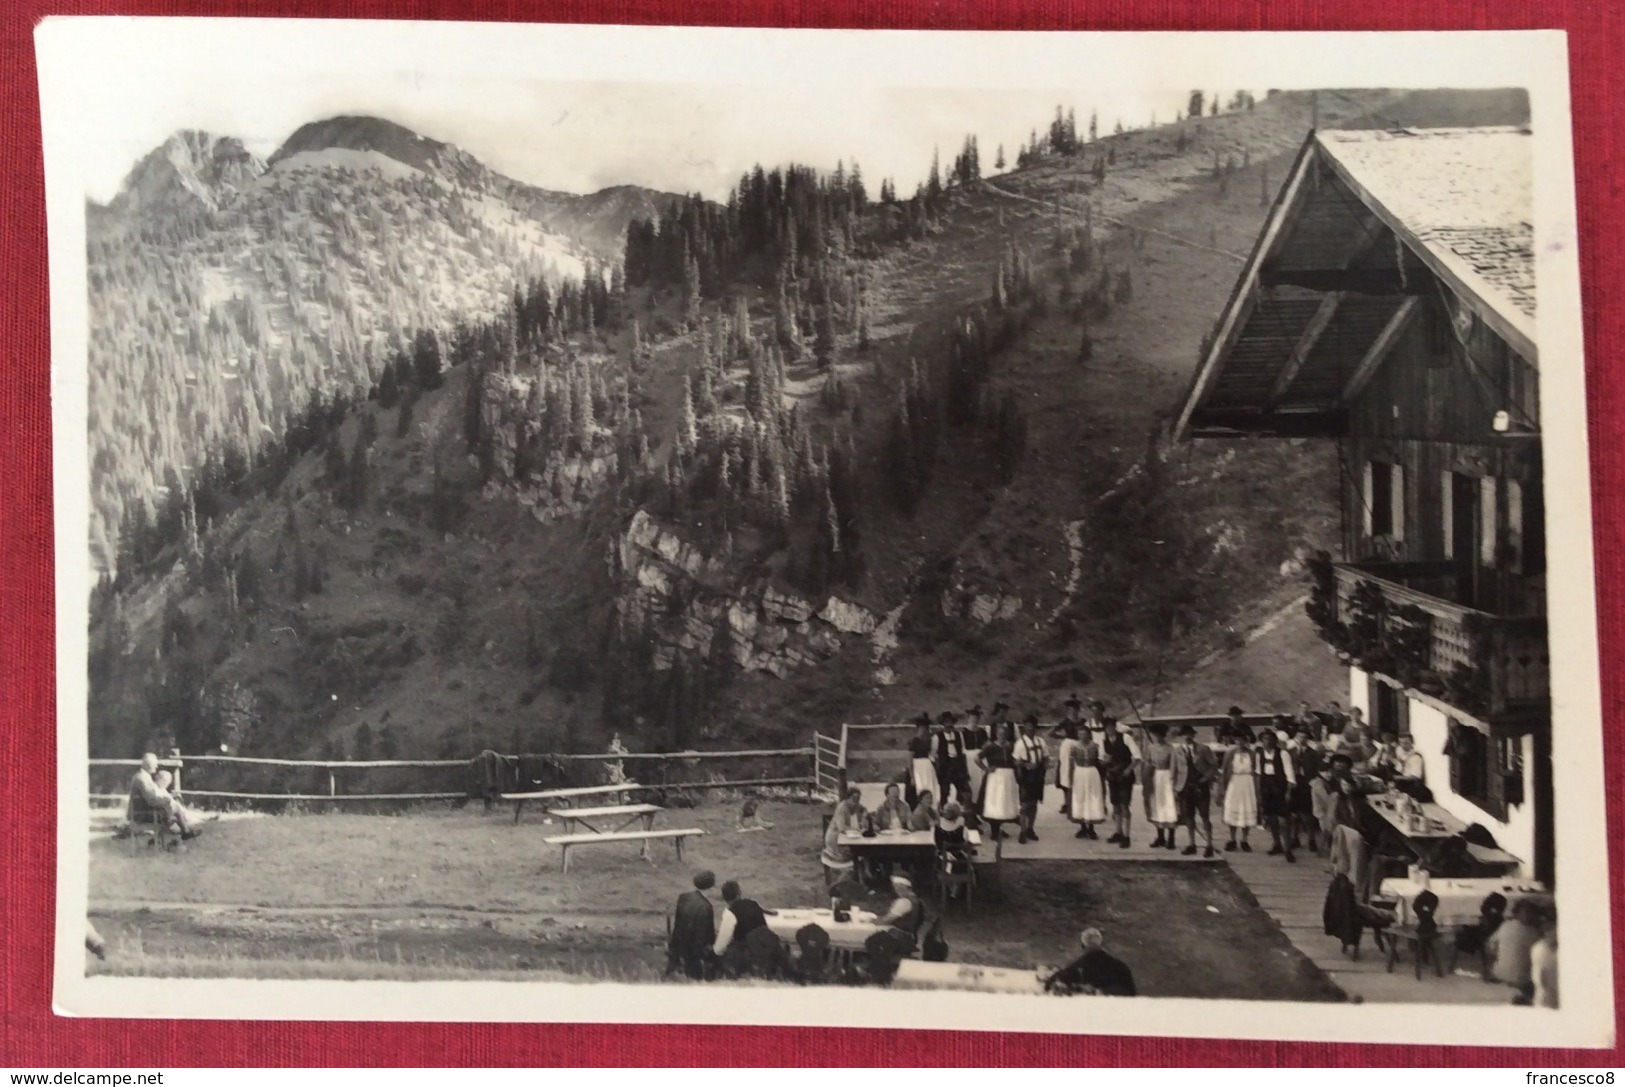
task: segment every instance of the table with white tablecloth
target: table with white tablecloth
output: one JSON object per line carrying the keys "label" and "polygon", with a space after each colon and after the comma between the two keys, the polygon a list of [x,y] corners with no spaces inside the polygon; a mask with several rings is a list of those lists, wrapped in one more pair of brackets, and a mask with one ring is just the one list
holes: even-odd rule
{"label": "table with white tablecloth", "polygon": [[854,908],[848,921],[837,921],[829,908],[781,908],[766,913],[765,918],[769,929],[788,945],[794,946],[797,932],[811,923],[823,929],[829,937],[830,947],[838,950],[861,951],[869,937],[885,928],[879,923],[876,914]]}
{"label": "table with white tablecloth", "polygon": [[1451,879],[1434,877],[1430,879],[1426,887],[1411,878],[1391,878],[1383,880],[1379,887],[1379,896],[1398,900],[1397,919],[1399,924],[1407,926],[1416,923],[1411,903],[1424,889],[1432,891],[1440,899],[1435,919],[1441,930],[1477,922],[1484,897],[1498,892],[1507,899],[1509,905],[1520,900],[1532,901],[1541,906],[1548,906],[1554,901],[1550,891],[1539,881],[1502,878]]}

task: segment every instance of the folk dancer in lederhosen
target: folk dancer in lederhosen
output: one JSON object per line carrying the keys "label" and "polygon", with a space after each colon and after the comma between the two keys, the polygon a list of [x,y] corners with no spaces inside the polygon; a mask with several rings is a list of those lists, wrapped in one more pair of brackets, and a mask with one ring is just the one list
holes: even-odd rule
{"label": "folk dancer in lederhosen", "polygon": [[[1225,739],[1229,746],[1223,760],[1221,772],[1222,817],[1229,830],[1229,840],[1225,848],[1226,853],[1235,851],[1252,852],[1248,837],[1249,829],[1259,823],[1258,797],[1255,780],[1256,753],[1245,736],[1226,730]],[[1237,839],[1238,831],[1240,836],[1239,848]]]}
{"label": "folk dancer in lederhosen", "polygon": [[1106,727],[1104,734],[1102,770],[1106,785],[1115,827],[1115,833],[1107,839],[1108,844],[1114,842],[1122,848],[1129,848],[1132,819],[1132,800],[1139,759],[1137,749],[1130,738],[1118,724],[1112,723]]}
{"label": "folk dancer in lederhosen", "polygon": [[1255,767],[1258,790],[1258,811],[1264,825],[1269,829],[1272,839],[1269,855],[1284,855],[1287,862],[1292,863],[1295,859],[1290,838],[1290,800],[1296,781],[1293,760],[1280,744],[1275,731],[1267,729],[1262,733],[1256,755]]}
{"label": "folk dancer in lederhosen", "polygon": [[1020,802],[1016,776],[1012,764],[1012,753],[1015,743],[1012,726],[1007,723],[998,727],[995,738],[986,745],[977,756],[977,764],[983,771],[982,794],[979,800],[980,816],[990,824],[990,833],[993,840],[1003,839],[1002,823],[1018,820],[1020,813]]}
{"label": "folk dancer in lederhosen", "polygon": [[1072,762],[1071,785],[1071,818],[1080,825],[1075,837],[1083,839],[1099,840],[1094,826],[1107,818],[1106,790],[1099,763],[1102,756],[1101,748],[1093,733],[1085,729],[1070,751],[1069,756]]}
{"label": "folk dancer in lederhosen", "polygon": [[1141,772],[1143,796],[1147,818],[1156,828],[1156,837],[1150,848],[1175,849],[1175,830],[1179,821],[1176,791],[1174,785],[1175,750],[1166,743],[1166,726],[1150,724],[1147,728],[1147,741],[1142,752]]}
{"label": "folk dancer in lederhosen", "polygon": [[966,751],[967,745],[952,713],[943,712],[931,736],[931,754],[940,790],[939,794],[944,804],[950,799],[957,799],[961,805],[971,803],[972,796]]}
{"label": "folk dancer in lederhosen", "polygon": [[1019,790],[1021,832],[1018,838],[1018,844],[1039,840],[1034,826],[1038,808],[1042,801],[1049,755],[1047,745],[1037,734],[1037,715],[1030,715],[1024,722],[1013,755]]}
{"label": "folk dancer in lederhosen", "polygon": [[1072,754],[1078,744],[1076,723],[1068,720],[1059,725],[1056,731],[1060,741],[1056,758],[1056,784],[1062,796],[1060,810],[1063,815],[1070,816],[1073,767]]}
{"label": "folk dancer in lederhosen", "polygon": [[929,714],[923,714],[916,721],[914,734],[907,744],[910,761],[909,789],[906,798],[911,806],[918,803],[921,794],[929,794],[934,797],[942,794],[932,756],[933,741]]}
{"label": "folk dancer in lederhosen", "polygon": [[1212,784],[1218,773],[1218,759],[1208,745],[1197,741],[1194,726],[1184,724],[1178,728],[1174,782],[1179,807],[1180,821],[1188,829],[1189,841],[1182,854],[1187,856],[1196,854],[1197,823],[1201,822],[1206,844],[1204,857],[1215,857],[1210,809]]}

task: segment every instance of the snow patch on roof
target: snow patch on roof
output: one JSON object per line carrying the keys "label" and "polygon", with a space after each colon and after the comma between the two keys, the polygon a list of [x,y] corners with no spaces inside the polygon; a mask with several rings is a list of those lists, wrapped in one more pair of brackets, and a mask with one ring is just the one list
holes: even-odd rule
{"label": "snow patch on roof", "polygon": [[1536,298],[1533,246],[1533,196],[1531,142],[1529,130],[1507,127],[1375,131],[1322,131],[1316,135],[1322,147],[1363,189],[1424,245],[1429,252],[1511,324],[1533,339]]}

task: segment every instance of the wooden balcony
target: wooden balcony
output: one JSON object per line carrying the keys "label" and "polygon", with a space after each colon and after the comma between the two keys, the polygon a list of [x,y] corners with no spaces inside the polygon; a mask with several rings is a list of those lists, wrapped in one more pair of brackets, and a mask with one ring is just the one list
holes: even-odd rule
{"label": "wooden balcony", "polygon": [[1356,586],[1366,581],[1380,591],[1384,606],[1377,620],[1386,636],[1396,625],[1389,611],[1395,606],[1414,605],[1425,617],[1427,651],[1421,665],[1434,676],[1446,682],[1461,669],[1476,664],[1485,670],[1485,705],[1468,710],[1491,717],[1516,716],[1549,706],[1549,661],[1545,615],[1500,615],[1457,603],[1458,572],[1454,564],[1415,562],[1336,563],[1338,618],[1345,623],[1351,622]]}

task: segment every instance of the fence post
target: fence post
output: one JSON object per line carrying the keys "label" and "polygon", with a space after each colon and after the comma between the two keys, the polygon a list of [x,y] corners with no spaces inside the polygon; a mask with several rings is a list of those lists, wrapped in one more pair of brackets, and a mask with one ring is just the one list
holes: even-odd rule
{"label": "fence post", "polygon": [[336,785],[334,768],[330,765],[328,768],[328,775],[329,796],[336,796]]}

